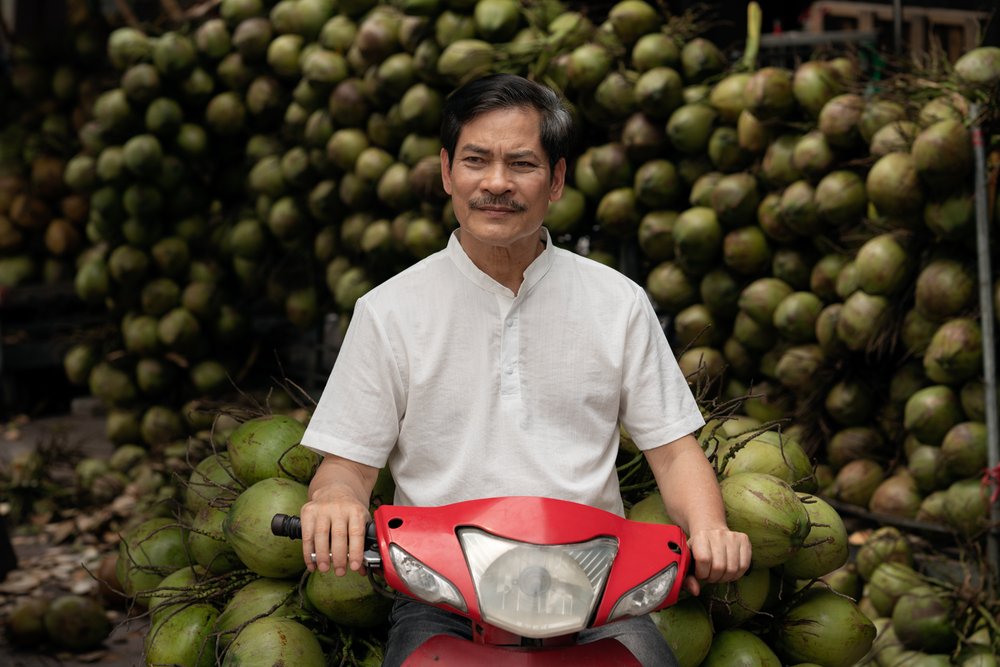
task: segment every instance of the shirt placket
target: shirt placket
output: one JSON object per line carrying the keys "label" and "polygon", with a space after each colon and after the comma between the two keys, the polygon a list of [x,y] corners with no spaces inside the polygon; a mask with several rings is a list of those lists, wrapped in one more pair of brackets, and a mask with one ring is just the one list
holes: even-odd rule
{"label": "shirt placket", "polygon": [[501,331],[500,378],[501,396],[513,396],[520,393],[519,335],[520,325],[519,310],[515,302],[507,310],[506,315],[501,321]]}

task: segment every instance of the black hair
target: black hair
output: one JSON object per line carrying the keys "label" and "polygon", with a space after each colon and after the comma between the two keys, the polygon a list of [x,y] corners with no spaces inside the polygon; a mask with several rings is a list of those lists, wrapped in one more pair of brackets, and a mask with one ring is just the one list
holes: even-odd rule
{"label": "black hair", "polygon": [[452,164],[459,135],[464,125],[483,113],[497,110],[515,108],[528,108],[537,110],[540,114],[540,140],[552,170],[561,158],[567,158],[573,142],[573,129],[572,116],[554,91],[547,87],[520,76],[508,74],[493,74],[468,82],[449,95],[444,105],[441,129],[441,142]]}

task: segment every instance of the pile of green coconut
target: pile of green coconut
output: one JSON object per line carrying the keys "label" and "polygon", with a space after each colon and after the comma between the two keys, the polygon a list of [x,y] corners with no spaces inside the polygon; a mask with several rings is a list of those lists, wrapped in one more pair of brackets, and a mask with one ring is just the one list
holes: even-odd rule
{"label": "pile of green coconut", "polygon": [[[152,518],[124,533],[117,561],[117,582],[137,612],[148,613],[152,625],[146,639],[146,664],[245,664],[250,655],[269,664],[323,665],[330,654],[344,656],[348,664],[379,664],[389,604],[362,576],[306,573],[300,544],[271,534],[271,519],[275,513],[297,514],[307,495],[307,484],[318,463],[318,455],[299,444],[305,426],[289,416],[273,415],[246,420],[231,433],[226,445],[197,464],[186,483],[178,516]],[[712,420],[701,437],[719,467],[729,523],[750,536],[754,551],[753,569],[732,585],[707,587],[700,597],[689,597],[656,617],[682,665],[726,665],[742,659],[768,665],[795,664],[854,665],[870,651],[877,627],[859,606],[859,579],[842,573],[849,551],[847,531],[837,511],[815,494],[816,483],[811,464],[798,443],[747,418]],[[631,519],[668,523],[659,495],[649,494],[629,510]],[[625,439],[621,455],[623,485],[649,475],[635,472],[638,454]],[[391,500],[392,480],[383,473],[372,497],[373,506]]]}

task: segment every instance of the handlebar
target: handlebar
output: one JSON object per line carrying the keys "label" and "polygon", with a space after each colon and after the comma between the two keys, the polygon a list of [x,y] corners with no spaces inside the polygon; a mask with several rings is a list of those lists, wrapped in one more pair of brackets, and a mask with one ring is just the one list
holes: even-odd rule
{"label": "handlebar", "polygon": [[[273,535],[280,537],[287,537],[293,540],[302,540],[302,529],[300,517],[283,514],[275,514],[271,521],[271,531]],[[370,569],[377,569],[381,567],[381,560],[377,549],[378,543],[374,521],[366,524],[363,559],[366,567]]]}
{"label": "handlebar", "polygon": [[297,540],[302,538],[301,522],[300,517],[283,514],[277,514],[273,516],[271,523],[271,531],[275,536],[286,537],[293,540]]}

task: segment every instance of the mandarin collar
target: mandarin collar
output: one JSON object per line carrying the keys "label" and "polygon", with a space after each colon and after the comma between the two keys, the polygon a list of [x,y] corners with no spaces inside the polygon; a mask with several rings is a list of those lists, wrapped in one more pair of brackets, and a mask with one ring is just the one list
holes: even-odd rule
{"label": "mandarin collar", "polygon": [[[479,287],[491,293],[500,294],[509,298],[514,298],[514,293],[477,267],[466,253],[459,240],[460,229],[456,229],[451,234],[447,248],[448,255],[463,275]],[[524,271],[523,278],[518,294],[520,296],[530,292],[548,271],[555,259],[555,249],[550,235],[546,227],[541,227],[544,249]]]}

